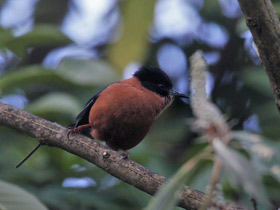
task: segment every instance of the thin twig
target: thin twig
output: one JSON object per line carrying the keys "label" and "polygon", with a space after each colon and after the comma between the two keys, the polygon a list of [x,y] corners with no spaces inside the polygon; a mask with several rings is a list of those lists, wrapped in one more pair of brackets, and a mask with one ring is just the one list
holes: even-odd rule
{"label": "thin twig", "polygon": [[252,197],[251,199],[252,205],[253,203],[253,208],[254,210],[258,210],[257,203],[256,199]]}
{"label": "thin twig", "polygon": [[33,150],[20,162],[14,167],[18,168],[32,155],[42,144],[39,142]]}
{"label": "thin twig", "polygon": [[220,178],[222,170],[222,163],[220,159],[218,158],[215,159],[215,160],[213,169],[209,184],[209,190],[205,197],[202,207],[201,206],[200,210],[205,210],[211,205],[211,201],[213,194],[213,193],[218,182]]}

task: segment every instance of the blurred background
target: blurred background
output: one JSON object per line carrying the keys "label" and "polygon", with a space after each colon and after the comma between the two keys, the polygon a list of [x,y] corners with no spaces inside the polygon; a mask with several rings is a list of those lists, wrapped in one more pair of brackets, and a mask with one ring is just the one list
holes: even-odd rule
{"label": "blurred background", "polygon": [[[268,79],[252,46],[252,37],[246,26],[237,0],[136,0],[132,1],[104,0],[0,0],[0,101],[6,103],[65,126],[74,122],[76,116],[90,97],[99,90],[114,81],[130,77],[140,65],[155,65],[165,70],[171,77],[177,90],[190,95],[188,58],[198,49],[202,49],[209,67],[207,77],[207,95],[221,109],[232,129],[256,134],[263,143],[277,152],[280,134],[279,130],[280,116],[276,108]],[[146,206],[151,197],[143,192],[118,180],[95,166],[71,154],[56,148],[42,147],[19,169],[13,168],[38,142],[25,135],[4,127],[0,127],[0,180],[17,185],[37,196],[49,209],[58,210],[85,209],[141,209]],[[129,152],[131,159],[164,176],[171,177],[183,163],[200,152],[208,144],[188,127],[193,117],[188,101],[178,100],[158,118],[143,142]],[[263,173],[263,181],[268,197],[275,207],[280,206],[280,175],[279,156],[272,155],[261,147],[253,154],[244,147],[241,152],[245,153],[252,158],[256,153],[261,157],[253,159]],[[200,162],[189,175],[187,185],[204,192],[210,176],[213,164],[210,160]],[[221,181],[225,198],[246,206],[250,206],[250,198],[241,187],[234,187],[224,175]],[[280,2],[275,3],[275,9],[280,12]]]}

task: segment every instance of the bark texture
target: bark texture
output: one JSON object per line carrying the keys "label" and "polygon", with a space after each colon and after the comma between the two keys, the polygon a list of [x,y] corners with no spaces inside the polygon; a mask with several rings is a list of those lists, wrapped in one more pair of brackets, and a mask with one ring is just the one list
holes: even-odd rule
{"label": "bark texture", "polygon": [[[167,180],[166,178],[155,173],[131,160],[125,160],[121,154],[106,147],[93,140],[82,135],[77,134],[71,135],[69,139],[67,137],[67,129],[58,124],[46,120],[6,104],[0,103],[0,125],[14,129],[24,133],[38,140],[41,144],[60,148],[66,151],[74,154],[94,164],[110,174],[131,185],[151,195],[155,194],[158,190]],[[198,209],[201,205],[203,203],[204,193],[185,186],[180,196],[180,200],[178,206],[188,209]],[[227,203],[227,209],[236,210],[241,208],[232,203]]]}
{"label": "bark texture", "polygon": [[270,83],[272,87],[276,105],[280,113],[280,24],[279,19],[272,4],[271,0],[238,0],[242,11],[245,18],[246,19],[246,23],[251,32],[253,36],[254,41],[258,49],[259,56],[268,76]]}

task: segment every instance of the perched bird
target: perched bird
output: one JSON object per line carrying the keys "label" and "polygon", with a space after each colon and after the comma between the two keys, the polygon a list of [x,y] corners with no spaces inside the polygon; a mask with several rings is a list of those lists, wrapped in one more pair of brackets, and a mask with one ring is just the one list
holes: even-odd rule
{"label": "perched bird", "polygon": [[[124,150],[123,156],[128,157],[128,150],[136,146],[144,138],[153,122],[173,101],[175,97],[188,98],[186,95],[179,93],[173,89],[172,82],[165,72],[156,67],[143,67],[134,73],[132,78],[119,81],[111,84],[102,90],[98,92],[89,100],[80,114],[76,118],[75,124],[69,126],[68,138],[70,133],[81,133],[87,135],[89,130],[90,134],[90,137],[105,141],[108,146],[115,150]],[[17,169],[43,144],[39,143],[21,162],[16,165]]]}
{"label": "perched bird", "polygon": [[87,103],[82,111],[77,117],[75,122],[76,123],[69,127],[69,134],[74,133],[83,133],[88,130],[90,130],[90,134],[93,138],[105,141],[108,146],[115,150],[123,150],[126,157],[128,157],[128,150],[136,146],[144,138],[153,122],[173,101],[175,97],[188,98],[186,95],[179,93],[173,89],[172,82],[165,72],[156,67],[142,67],[137,71],[135,72],[132,78],[119,81],[111,84],[104,89],[95,94]]}

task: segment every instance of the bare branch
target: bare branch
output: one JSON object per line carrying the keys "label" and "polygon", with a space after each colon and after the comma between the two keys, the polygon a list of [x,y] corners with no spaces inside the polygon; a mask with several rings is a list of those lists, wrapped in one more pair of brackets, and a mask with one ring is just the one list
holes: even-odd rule
{"label": "bare branch", "polygon": [[272,4],[271,0],[238,0],[244,16],[246,20],[246,23],[252,34],[256,45],[258,49],[259,56],[268,76],[270,83],[272,87],[275,100],[279,113],[280,111],[280,23],[278,17]]}
{"label": "bare branch", "polygon": [[40,146],[42,146],[41,142],[39,142],[33,150],[21,161],[16,165],[16,168],[18,168],[28,159],[30,158],[28,157],[31,157],[33,153],[37,151],[37,148],[38,150]]}
{"label": "bare branch", "polygon": [[209,188],[208,192],[205,196],[204,204],[203,205],[200,210],[206,210],[211,205],[212,199],[216,185],[218,184],[222,171],[222,163],[220,159],[219,158],[215,158],[213,170],[211,176],[209,183]]}
{"label": "bare branch", "polygon": [[[0,124],[24,133],[39,140],[42,145],[45,145],[57,147],[74,154],[94,164],[110,174],[135,187],[147,193],[152,195],[166,182],[166,178],[157,174],[130,160],[124,160],[122,155],[104,146],[93,140],[82,135],[72,135],[69,140],[67,137],[67,129],[55,123],[50,122],[41,118],[11,106],[1,103],[0,104]],[[180,206],[186,209],[198,209],[203,201],[204,193],[191,189],[185,186],[180,196],[179,206]],[[234,210],[242,208],[230,203],[227,204],[228,209]]]}

